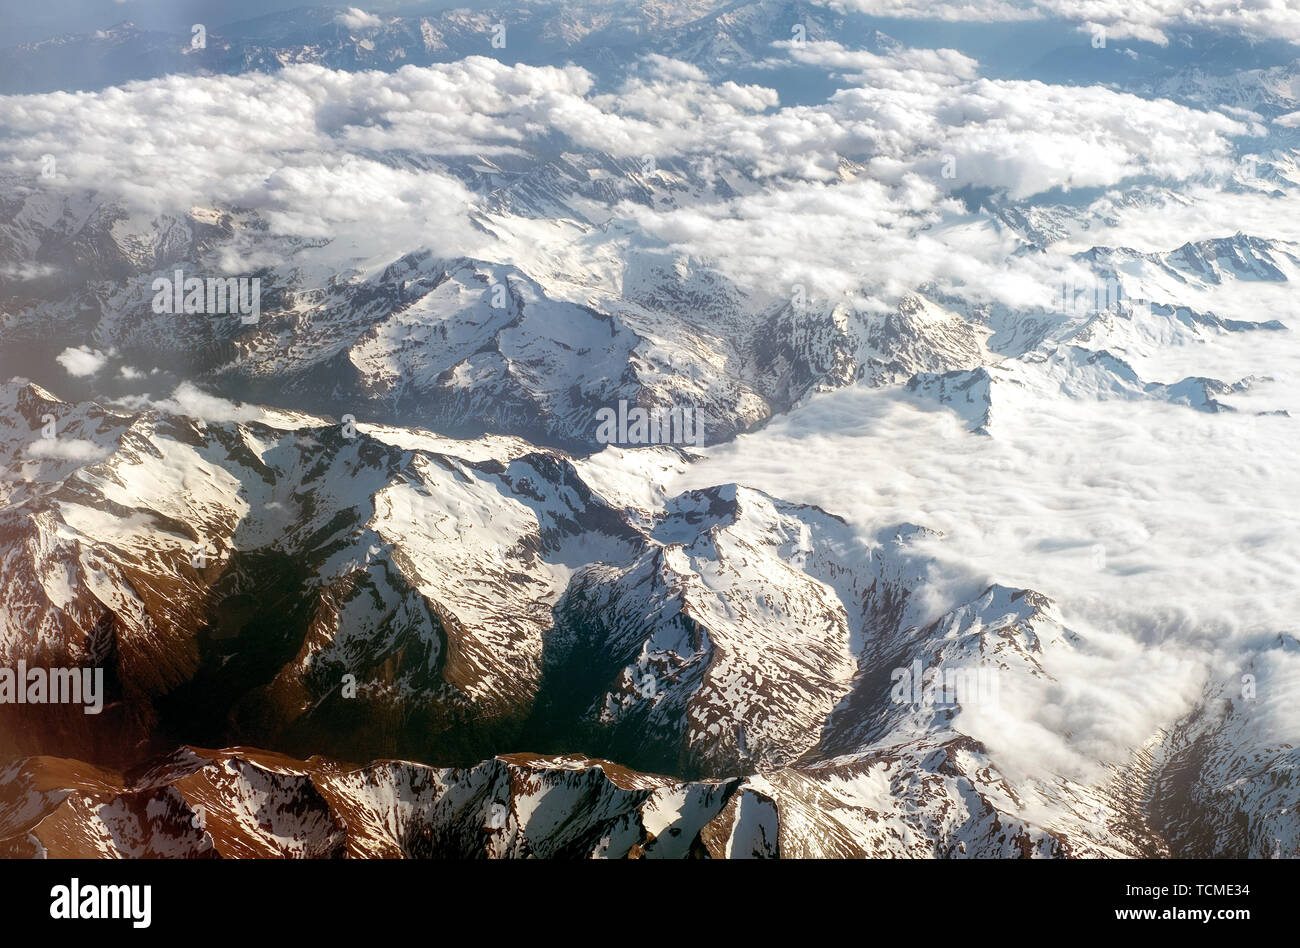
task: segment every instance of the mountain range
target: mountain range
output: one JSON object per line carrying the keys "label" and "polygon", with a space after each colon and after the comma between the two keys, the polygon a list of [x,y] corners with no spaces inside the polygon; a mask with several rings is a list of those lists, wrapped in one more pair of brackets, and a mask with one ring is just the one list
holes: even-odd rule
{"label": "mountain range", "polygon": [[[0,703],[0,854],[11,857],[322,858],[1276,857],[1300,855],[1295,722],[1284,706],[1299,648],[1290,508],[1254,484],[1289,491],[1300,239],[1287,212],[1300,193],[1300,61],[1261,46],[1253,63],[1136,43],[1107,87],[1081,59],[1038,74],[898,41],[875,18],[808,1],[639,0],[403,15],[311,7],[204,31],[205,43],[128,25],[0,50],[0,397],[0,664],[105,670],[105,708]],[[1155,566],[1113,562],[1033,575],[986,523],[1001,509],[979,492],[992,476],[1032,516],[1086,519],[1099,491],[1132,490],[1141,516],[1124,528],[1177,572],[1176,540],[1233,519],[1184,480],[1160,481],[1165,445],[1206,424],[1259,479],[1203,470],[1203,482],[1274,514],[1278,534],[1252,524],[1244,552],[1269,585],[1224,631],[1213,599],[1161,588]],[[257,317],[157,307],[157,283],[177,276],[258,280]],[[1134,113],[1139,142],[1044,128],[1047,107],[1085,94]],[[610,435],[601,420],[616,411],[695,417],[698,438]],[[907,499],[952,458],[970,483],[964,506]],[[58,153],[51,176],[32,172],[58,108],[86,135]],[[324,144],[279,141],[263,112],[282,96]],[[861,439],[862,475],[838,465],[832,441],[892,423],[894,442]],[[1161,649],[1178,671],[1135,698],[1130,680]],[[146,169],[173,134],[194,160],[157,179]],[[1037,160],[1078,176],[1024,188],[1007,176]],[[1096,546],[1043,532],[1029,560]],[[1034,465],[1058,462],[1039,432],[1064,430],[1067,455],[1042,483]],[[1121,604],[1091,590],[1098,572],[1128,583]],[[193,124],[149,125],[174,103],[191,103]],[[203,116],[247,126],[250,140],[224,141]],[[115,145],[102,137],[101,107],[127,130]],[[1116,468],[1100,475],[1078,459],[1114,451]],[[1150,456],[1130,468],[1128,430]]]}

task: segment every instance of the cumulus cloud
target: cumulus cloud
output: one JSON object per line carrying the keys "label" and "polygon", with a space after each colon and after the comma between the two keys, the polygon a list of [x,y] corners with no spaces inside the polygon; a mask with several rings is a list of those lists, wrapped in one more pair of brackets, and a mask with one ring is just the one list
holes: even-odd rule
{"label": "cumulus cloud", "polygon": [[101,351],[82,346],[66,348],[55,360],[71,375],[75,377],[87,377],[95,375],[105,367],[109,360],[109,355]]}
{"label": "cumulus cloud", "polygon": [[[671,200],[587,208],[596,223],[615,223],[644,248],[712,264],[754,293],[785,295],[796,282],[823,299],[851,298],[868,307],[928,280],[976,298],[1021,305],[1042,288],[1041,273],[1065,261],[1014,258],[1020,239],[970,212],[954,195],[990,189],[1013,200],[1152,179],[1188,181],[1233,158],[1239,137],[1264,131],[1255,121],[1108,89],[983,78],[976,60],[952,50],[900,48],[870,53],[831,42],[782,43],[784,56],[839,76],[846,85],[820,104],[783,106],[775,89],[710,79],[696,66],[657,55],[645,56],[618,87],[600,93],[582,68],[514,66],[479,57],[423,68],[349,73],[305,65],[268,75],[171,77],[98,92],[0,98],[0,164],[28,170],[44,153],[65,154],[56,187],[94,190],[133,209],[138,221],[199,206],[254,207],[276,232],[332,243],[334,267],[353,259],[378,266],[421,246],[439,255],[551,261],[555,272],[594,274],[600,238],[576,242],[578,221],[543,227],[488,211],[484,191],[467,185],[464,168],[477,156],[536,170],[568,149],[593,149],[629,162],[717,167],[726,186],[694,194],[662,177],[655,186],[676,188]],[[227,273],[280,262],[263,247],[242,238],[221,249]],[[618,276],[606,267],[605,289],[616,290]]]}
{"label": "cumulus cloud", "polygon": [[1259,40],[1280,39],[1300,44],[1300,10],[1293,5],[1275,0],[1197,0],[1193,4],[1182,0],[1035,0],[1036,5],[1045,12],[1089,25],[1103,25],[1109,35],[1139,39],[1164,44],[1168,42],[1167,31],[1179,29],[1203,29],[1242,34]]}
{"label": "cumulus cloud", "polygon": [[[726,199],[661,209],[629,205],[621,209],[642,231],[664,242],[673,252],[712,261],[739,282],[782,293],[795,283],[813,286],[826,300],[868,291],[895,297],[928,280],[962,289],[963,295],[1027,306],[1048,282],[1047,271],[1068,265],[1061,257],[1015,260],[1019,276],[1007,270],[1019,239],[984,220],[973,220],[951,193],[961,187],[992,188],[1018,200],[1051,191],[1111,187],[1145,176],[1176,180],[1194,178],[1235,152],[1232,137],[1250,129],[1227,116],[1096,87],[1064,88],[1031,81],[988,80],[975,75],[975,61],[951,51],[907,50],[888,56],[849,50],[835,43],[806,43],[789,49],[800,60],[856,73],[859,85],[837,92],[825,105],[735,116],[712,127],[711,140],[721,153],[742,158],[755,175],[781,176],[769,186]],[[864,170],[844,181],[841,157],[860,161]]]}
{"label": "cumulus cloud", "polygon": [[591,80],[583,70],[506,66],[486,58],[424,69],[406,68],[394,74],[337,72],[313,66],[295,67],[279,73],[196,78],[177,76],[96,92],[0,97],[0,163],[22,173],[45,153],[63,155],[59,185],[70,190],[90,189],[143,214],[174,213],[198,205],[253,207],[276,216],[276,225],[291,233],[319,237],[322,208],[336,226],[335,237],[355,223],[373,238],[378,213],[407,241],[422,233],[430,245],[450,253],[461,252],[476,239],[466,215],[474,197],[435,160],[414,168],[403,157],[410,153],[432,156],[519,153],[521,144],[569,114],[576,124]]}
{"label": "cumulus cloud", "polygon": [[[1098,86],[1064,88],[1035,81],[991,80],[977,76],[977,62],[951,50],[902,50],[886,56],[847,49],[830,41],[789,47],[796,60],[850,73],[856,85],[837,93],[824,107],[784,111],[786,137],[795,145],[793,121],[816,113],[829,119],[822,128],[805,127],[838,154],[890,160],[937,176],[944,156],[954,155],[960,183],[1006,189],[1016,199],[1053,189],[1109,186],[1142,174],[1183,179],[1202,172],[1206,159],[1231,153],[1230,136],[1247,134],[1250,127],[1217,112],[1189,109],[1166,100],[1143,98]],[[817,139],[808,133],[798,145],[811,149]]]}
{"label": "cumulus cloud", "polygon": [[334,21],[353,30],[382,26],[383,21],[380,17],[366,12],[356,7],[351,7],[345,12],[338,14]]}
{"label": "cumulus cloud", "polygon": [[30,457],[77,461],[81,462],[96,461],[108,456],[111,450],[88,440],[64,438],[39,438],[27,444],[27,452]]}
{"label": "cumulus cloud", "polygon": [[139,406],[168,411],[204,421],[216,423],[224,423],[258,421],[266,417],[266,411],[256,406],[240,404],[208,393],[189,382],[181,382],[168,398],[154,401],[136,401]]}
{"label": "cumulus cloud", "polygon": [[818,66],[844,74],[855,75],[862,84],[874,86],[892,86],[907,89],[918,75],[924,75],[929,82],[954,82],[974,78],[979,70],[977,61],[955,50],[903,48],[884,54],[848,48],[835,41],[795,42],[785,41],[774,44],[776,48],[785,50],[796,62]]}
{"label": "cumulus cloud", "polygon": [[[616,90],[596,95],[590,74],[577,67],[508,66],[486,57],[389,73],[350,73],[297,65],[274,75],[173,77],[97,92],[0,98],[0,125],[11,133],[0,145],[0,161],[25,168],[45,153],[62,154],[60,187],[100,189],[146,214],[214,204],[258,208],[279,232],[385,246],[397,252],[425,244],[441,254],[490,253],[490,240],[471,222],[481,200],[442,163],[472,156],[520,156],[556,148],[556,139],[625,159],[717,161],[764,185],[761,195],[733,180],[741,196],[732,202],[702,200],[648,215],[638,207],[619,211],[677,251],[722,259],[774,241],[772,214],[783,215],[785,232],[867,239],[884,231],[945,253],[919,231],[942,222],[951,190],[963,186],[1002,189],[1015,199],[1051,190],[1110,186],[1139,175],[1184,178],[1233,150],[1229,139],[1248,127],[1224,115],[1093,87],[1064,87],[980,78],[976,61],[950,50],[898,49],[884,55],[851,50],[834,43],[808,43],[788,49],[793,57],[846,75],[852,84],[820,105],[782,107],[774,89],[732,82],[710,83],[697,67],[652,55]],[[813,242],[825,265],[853,273],[827,238]],[[841,187],[845,159],[864,165],[860,180]]]}

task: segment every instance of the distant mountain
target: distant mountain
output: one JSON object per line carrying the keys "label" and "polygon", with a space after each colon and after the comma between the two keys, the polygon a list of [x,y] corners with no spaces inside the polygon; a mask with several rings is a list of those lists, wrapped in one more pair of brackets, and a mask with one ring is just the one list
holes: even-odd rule
{"label": "distant mountain", "polygon": [[342,70],[389,69],[459,60],[467,56],[493,56],[513,62],[548,62],[565,57],[606,76],[633,54],[652,51],[687,59],[711,71],[735,67],[768,55],[771,42],[790,39],[793,25],[806,24],[815,39],[830,34],[826,22],[843,23],[843,17],[829,18],[825,7],[803,2],[700,0],[669,2],[665,0],[585,0],[514,5],[498,10],[447,10],[426,16],[354,15],[345,7],[312,7],[271,14],[205,33],[200,48],[193,34],[171,34],[142,29],[129,22],[89,34],[74,34],[0,50],[0,94],[33,93],[64,89],[90,90],[171,74],[237,74],[249,71],[273,72],[293,63],[313,63]]}
{"label": "distant mountain", "polygon": [[[909,43],[957,48],[980,59],[992,72],[1054,83],[1111,85],[1145,88],[1146,93],[1202,103],[1210,93],[1226,104],[1268,104],[1284,93],[1257,92],[1252,81],[1243,86],[1238,71],[1256,70],[1277,90],[1293,57],[1286,42],[1262,43],[1192,32],[1165,46],[1122,40],[1098,51],[1073,23],[1052,21],[1036,33],[1025,33],[1022,23],[986,24],[980,34],[964,36],[959,24],[912,22],[867,16],[824,3],[795,0],[531,0],[484,9],[449,9],[423,15],[354,12],[349,6],[304,7],[248,19],[205,32],[199,48],[193,33],[168,33],[125,22],[91,33],[72,33],[0,50],[0,95],[74,89],[91,90],[171,74],[237,74],[249,71],[273,72],[295,63],[313,63],[340,70],[386,70],[485,56],[512,62],[547,63],[568,59],[608,81],[620,75],[629,60],[651,52],[689,62],[713,77],[743,73],[776,54],[771,44],[790,40],[848,42],[859,48],[878,48],[879,42],[894,43],[879,30],[899,30]],[[1077,35],[1079,41],[1051,47],[1036,61],[1000,48],[991,40],[1000,28],[1009,43],[1053,44]],[[1028,63],[1004,69],[999,58]]]}

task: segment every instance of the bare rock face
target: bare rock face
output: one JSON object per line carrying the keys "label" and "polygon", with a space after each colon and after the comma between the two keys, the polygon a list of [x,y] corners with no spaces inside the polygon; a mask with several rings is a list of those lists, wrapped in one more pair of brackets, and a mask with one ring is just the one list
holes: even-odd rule
{"label": "bare rock face", "polygon": [[981,798],[974,806],[958,793],[970,748],[945,748],[909,788],[912,806],[880,808],[879,788],[908,767],[904,756],[848,761],[804,771],[784,770],[762,777],[686,782],[627,770],[605,761],[569,756],[506,755],[461,770],[385,760],[358,769],[318,757],[305,761],[245,748],[216,751],[186,748],[126,776],[57,758],[31,758],[4,770],[0,815],[0,852],[8,857],[99,858],[751,858],[932,855],[1006,856],[1066,854],[1062,842],[1009,816]]}

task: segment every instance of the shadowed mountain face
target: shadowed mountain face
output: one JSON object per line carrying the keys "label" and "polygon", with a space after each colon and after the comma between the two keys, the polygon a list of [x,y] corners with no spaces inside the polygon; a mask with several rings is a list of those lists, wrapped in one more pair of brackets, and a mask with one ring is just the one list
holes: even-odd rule
{"label": "shadowed mountain face", "polygon": [[[219,752],[187,748],[128,776],[54,758],[33,758],[4,772],[7,795],[0,802],[6,856],[216,858],[742,858],[884,856],[918,854],[900,840],[905,823],[852,834],[850,822],[867,814],[851,794],[872,772],[887,773],[896,761],[860,761],[825,770],[814,777],[839,782],[845,807],[838,818],[812,832],[794,815],[807,806],[807,776],[781,773],[769,780],[739,778],[685,783],[630,771],[605,761],[572,756],[507,755],[464,769],[436,768],[388,760],[357,769],[317,757],[305,762],[245,748]],[[1065,855],[1060,841],[979,805],[948,846],[955,854],[996,856]],[[959,772],[950,765],[932,776],[935,784],[946,784]],[[782,824],[781,809],[787,808],[796,829]],[[915,813],[905,822],[920,826]]]}
{"label": "shadowed mountain face", "polygon": [[889,20],[812,0],[536,2],[432,10],[295,9],[194,31],[123,25],[0,50],[0,855],[11,857],[338,858],[1175,857],[1300,855],[1295,793],[1300,594],[1297,297],[1300,268],[1300,23],[1285,10],[1255,25],[1153,5],[1138,19],[1028,1],[1013,21],[942,22],[904,2]]}

